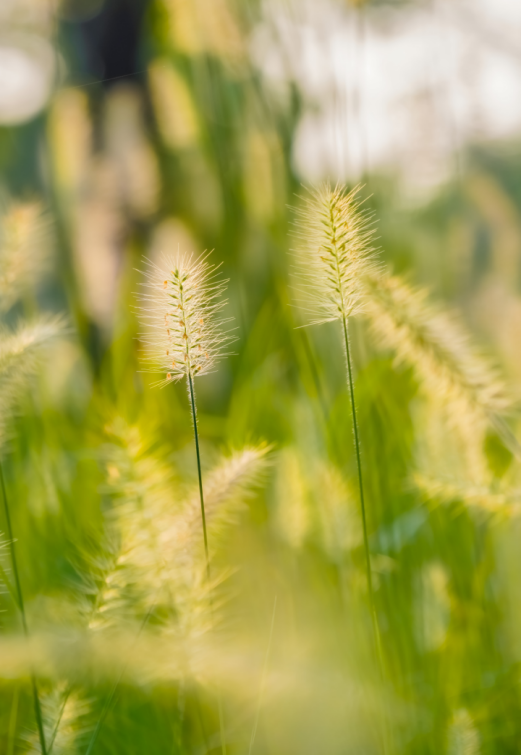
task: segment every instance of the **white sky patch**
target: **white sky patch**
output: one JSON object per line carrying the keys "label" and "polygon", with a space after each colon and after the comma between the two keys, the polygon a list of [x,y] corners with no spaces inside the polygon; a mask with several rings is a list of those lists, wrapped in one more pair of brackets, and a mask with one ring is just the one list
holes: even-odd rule
{"label": "white sky patch", "polygon": [[409,4],[393,9],[382,5],[359,14],[355,9],[334,0],[288,0],[265,0],[264,19],[252,38],[252,57],[271,87],[283,87],[290,78],[297,82],[306,105],[294,140],[294,161],[304,179],[313,181],[326,177],[356,179],[366,170],[399,169],[410,188],[422,193],[447,178],[456,165],[456,156],[463,145],[471,141],[515,135],[520,127],[518,40],[520,9],[516,0],[433,0],[428,4]]}

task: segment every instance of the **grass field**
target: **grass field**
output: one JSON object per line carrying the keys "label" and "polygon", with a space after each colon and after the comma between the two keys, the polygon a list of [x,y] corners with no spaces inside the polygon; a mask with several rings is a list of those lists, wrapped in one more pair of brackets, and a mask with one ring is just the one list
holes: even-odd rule
{"label": "grass field", "polygon": [[[140,75],[104,84],[82,69],[80,43],[65,21],[55,28],[55,43],[73,74],[53,94],[45,110],[26,124],[1,127],[0,300],[0,436],[2,504],[0,508],[0,753],[77,754],[299,753],[512,754],[520,753],[520,650],[519,307],[519,157],[510,140],[463,145],[455,172],[422,202],[404,202],[399,175],[391,171],[366,171],[356,210],[340,201],[356,182],[341,182],[339,198],[314,200],[292,160],[292,144],[303,100],[296,83],[274,93],[250,62],[245,36],[261,12],[256,3],[199,2],[197,23],[189,3],[150,2],[140,25]],[[205,308],[202,276],[185,264],[194,305],[183,303],[171,263],[178,253],[208,251],[226,285],[219,313]],[[171,257],[154,280],[145,306],[142,297],[148,261],[161,266],[161,253]],[[221,345],[211,319],[226,319],[234,343]],[[160,308],[157,334],[143,324],[142,306]],[[171,312],[167,294],[184,315],[164,334]],[[197,414],[200,466],[195,448],[191,397]],[[351,348],[347,376],[345,327]],[[353,441],[356,414],[360,458]],[[338,304],[339,285],[350,297]],[[371,226],[356,226],[362,212]],[[374,248],[373,268],[364,255]]]}

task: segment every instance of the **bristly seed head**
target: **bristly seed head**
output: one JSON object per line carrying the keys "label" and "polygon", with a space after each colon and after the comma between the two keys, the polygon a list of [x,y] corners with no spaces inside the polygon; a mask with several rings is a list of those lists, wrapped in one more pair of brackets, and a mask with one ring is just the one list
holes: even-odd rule
{"label": "bristly seed head", "polygon": [[222,330],[222,326],[231,320],[218,317],[220,312],[227,302],[221,298],[226,288],[227,281],[219,280],[216,273],[218,267],[207,263],[208,253],[196,258],[191,254],[178,253],[174,255],[164,255],[158,265],[147,260],[147,269],[143,272],[147,280],[143,284],[147,292],[140,295],[139,317],[146,330],[141,337],[146,347],[146,357],[154,370],[164,372],[166,377],[155,385],[162,385],[186,377],[206,374],[212,371],[219,359],[226,355],[223,349],[235,339],[229,333]]}
{"label": "bristly seed head", "polygon": [[328,182],[306,196],[302,208],[296,210],[296,215],[294,235],[300,241],[299,248],[293,252],[298,261],[296,290],[300,296],[302,308],[311,315],[313,324],[346,318],[364,310],[363,278],[368,272],[377,268],[376,251],[372,245],[375,234],[369,213],[360,209],[361,203],[357,195],[362,187],[358,186],[348,193],[338,184],[333,190]]}

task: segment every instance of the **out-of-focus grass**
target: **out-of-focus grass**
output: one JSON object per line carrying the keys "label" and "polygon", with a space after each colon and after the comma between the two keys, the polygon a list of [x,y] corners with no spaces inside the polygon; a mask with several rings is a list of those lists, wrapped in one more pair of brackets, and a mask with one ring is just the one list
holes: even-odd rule
{"label": "out-of-focus grass", "polygon": [[[50,345],[34,379],[12,400],[2,459],[29,630],[29,646],[23,639],[3,518],[0,660],[0,750],[5,753],[39,752],[30,681],[33,670],[44,713],[46,739],[56,753],[219,753],[218,695],[223,707],[227,752],[246,753],[259,714],[254,753],[517,753],[520,747],[518,465],[512,449],[492,426],[478,439],[437,407],[437,386],[422,386],[414,365],[396,363],[394,349],[376,345],[364,317],[354,325],[356,384],[376,604],[383,651],[383,676],[374,657],[361,532],[350,409],[335,323],[304,332],[289,283],[288,230],[298,182],[290,162],[291,136],[299,104],[296,92],[283,103],[264,90],[249,63],[243,41],[251,16],[236,16],[228,3],[196,3],[210,17],[192,27],[191,3],[152,3],[143,32],[147,74],[138,82],[60,90],[39,122],[0,134],[8,190],[21,201],[28,188],[39,193],[53,223],[54,254],[37,284],[21,274],[21,295],[4,315],[6,329],[45,312],[66,312],[71,325],[65,338]],[[368,177],[385,262],[454,307],[514,384],[518,369],[516,345],[519,195],[508,146],[479,146],[467,151],[464,172],[423,207],[407,210],[398,201],[393,177]],[[271,445],[265,473],[234,500],[234,514],[213,533],[213,608],[210,612],[201,543],[192,552],[181,525],[197,484],[188,401],[183,385],[154,390],[140,368],[135,305],[141,256],[179,245],[192,249],[214,248],[230,280],[227,313],[236,319],[238,340],[232,356],[214,374],[198,379],[199,421],[206,480],[225,453],[266,442]],[[35,179],[34,166],[23,174],[27,143],[40,145],[47,168]],[[512,434],[519,432],[514,409],[506,422]],[[467,451],[478,448],[473,467],[467,464]],[[274,634],[268,647],[275,600]]]}

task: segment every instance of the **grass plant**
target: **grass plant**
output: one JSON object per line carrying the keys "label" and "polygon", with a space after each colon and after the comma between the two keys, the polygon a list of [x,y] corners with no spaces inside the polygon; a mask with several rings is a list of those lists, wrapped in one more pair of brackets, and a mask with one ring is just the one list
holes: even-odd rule
{"label": "grass plant", "polygon": [[[1,463],[0,464],[0,483],[2,491],[8,540],[17,601],[20,614],[23,632],[25,639],[29,640],[29,634],[22,590],[20,580],[15,549],[15,541],[12,527],[4,475]],[[41,708],[36,678],[32,669],[30,675],[35,717],[37,724],[41,750],[43,755],[47,753]]]}
{"label": "grass plant", "polygon": [[178,253],[178,256],[164,257],[160,266],[150,263],[147,272],[147,293],[142,298],[142,319],[152,330],[146,337],[148,357],[163,367],[167,375],[159,385],[186,378],[193,423],[204,544],[208,576],[210,582],[210,564],[203,489],[203,483],[194,382],[195,377],[204,375],[212,371],[219,358],[223,356],[226,344],[230,343],[231,337],[221,331],[224,321],[217,316],[227,302],[220,299],[227,283],[216,279],[216,268],[207,262],[208,254],[194,260],[192,255]]}
{"label": "grass plant", "polygon": [[353,373],[349,334],[349,319],[363,311],[365,306],[364,279],[377,269],[376,254],[372,244],[375,232],[367,212],[361,211],[360,186],[347,193],[340,185],[333,188],[327,183],[311,193],[297,213],[294,232],[301,243],[301,248],[296,254],[298,258],[298,278],[297,291],[301,296],[301,303],[312,324],[316,324],[335,320],[341,323],[353,428],[366,567],[366,577],[377,654],[381,660],[379,632],[375,607],[366,509],[364,491],[360,441],[355,398]]}

